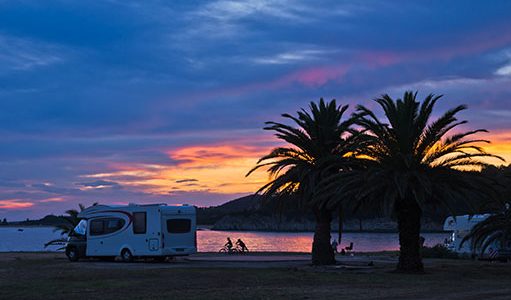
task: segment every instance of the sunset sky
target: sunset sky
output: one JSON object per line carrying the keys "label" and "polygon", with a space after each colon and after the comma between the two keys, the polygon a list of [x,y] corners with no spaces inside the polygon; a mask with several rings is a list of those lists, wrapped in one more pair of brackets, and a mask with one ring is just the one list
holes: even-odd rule
{"label": "sunset sky", "polygon": [[244,177],[260,156],[277,144],[271,134],[262,130],[264,121],[280,119],[280,113],[291,113],[321,97],[352,105],[363,104],[376,109],[371,100],[383,93],[399,96],[406,90],[418,90],[420,98],[430,93],[445,94],[437,108],[437,114],[461,103],[470,107],[459,116],[471,122],[464,129],[487,128],[492,132],[484,136],[494,142],[487,150],[505,156],[511,163],[511,1],[294,1],[116,1],[28,1],[0,1],[0,218],[11,220],[38,218],[50,213],[60,214],[80,203],[88,205],[94,202],[109,204],[165,202],[211,206],[251,193],[268,179],[263,172]]}

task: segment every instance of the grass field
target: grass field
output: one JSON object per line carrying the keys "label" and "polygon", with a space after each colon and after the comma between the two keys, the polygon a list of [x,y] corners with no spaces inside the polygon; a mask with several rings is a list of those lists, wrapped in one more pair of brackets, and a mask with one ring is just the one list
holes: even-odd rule
{"label": "grass field", "polygon": [[477,262],[465,260],[426,260],[427,273],[420,275],[395,274],[390,272],[392,268],[391,262],[383,263],[375,262],[375,268],[336,268],[312,267],[303,262],[295,263],[285,267],[281,264],[261,263],[253,263],[249,266],[243,263],[217,264],[179,262],[126,264],[118,262],[109,262],[87,261],[75,263],[68,262],[62,254],[27,253],[0,253],[0,299],[511,299],[511,263],[499,263]]}

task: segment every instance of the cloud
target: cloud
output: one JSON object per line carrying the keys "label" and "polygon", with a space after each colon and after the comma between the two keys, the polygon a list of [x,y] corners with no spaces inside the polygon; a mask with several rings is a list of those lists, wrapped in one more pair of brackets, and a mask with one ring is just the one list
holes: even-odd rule
{"label": "cloud", "polygon": [[507,76],[511,75],[511,64],[509,64],[501,67],[495,71],[495,74],[498,75],[503,76]]}
{"label": "cloud", "polygon": [[225,22],[242,19],[256,15],[259,17],[267,17],[298,22],[307,20],[308,19],[304,16],[309,7],[303,1],[276,0],[278,1],[262,0],[234,1],[225,0],[224,0],[210,2],[199,9],[194,13],[201,17],[206,17],[220,21]]}
{"label": "cloud", "polygon": [[181,179],[179,180],[174,181],[177,183],[195,182],[199,181],[196,179],[195,179]]}
{"label": "cloud", "polygon": [[[177,34],[173,34],[173,38],[178,41],[203,40],[229,40],[241,37],[246,38],[256,35],[260,32],[256,27],[249,26],[250,22],[286,25],[309,24],[317,21],[323,18],[338,18],[351,16],[354,11],[361,10],[360,6],[348,3],[332,5],[328,8],[320,4],[312,4],[308,1],[290,0],[251,0],[243,1],[217,0],[205,4],[186,12],[182,18],[185,22],[185,29]],[[177,47],[186,47],[188,50],[190,45],[176,44]]]}
{"label": "cloud", "polygon": [[19,182],[11,180],[1,180],[0,178],[0,187],[15,188],[22,188],[26,186],[24,183]]}
{"label": "cloud", "polygon": [[63,202],[67,201],[62,197],[50,197],[52,198],[48,198],[40,200],[37,202],[44,203]]}
{"label": "cloud", "polygon": [[[225,201],[257,190],[268,178],[265,172],[243,177],[260,156],[277,144],[272,135],[261,130],[264,121],[277,120],[282,112],[293,113],[313,100],[336,98],[342,104],[372,104],[371,99],[381,93],[394,93],[401,97],[403,89],[419,89],[421,94],[432,92],[446,95],[438,105],[439,112],[464,102],[470,107],[460,115],[470,121],[469,126],[489,128],[492,132],[508,132],[511,95],[508,69],[510,57],[502,53],[511,46],[511,2],[502,1],[491,4],[459,1],[422,3],[378,1],[280,0],[219,1],[181,2],[116,0],[83,4],[76,1],[60,1],[45,5],[22,5],[5,2],[0,13],[2,28],[0,35],[0,141],[0,198],[36,204],[8,215],[31,215],[63,211],[77,203],[188,202],[205,205]],[[496,139],[497,153],[509,153],[509,145],[504,138]]]}
{"label": "cloud", "polygon": [[79,193],[80,191],[79,189],[60,187],[56,186],[50,183],[35,183],[30,185],[30,187],[34,188],[34,189],[54,194],[70,194]]}
{"label": "cloud", "polygon": [[0,209],[11,210],[20,210],[32,207],[34,203],[19,199],[0,199]]}
{"label": "cloud", "polygon": [[27,71],[39,67],[43,67],[59,63],[64,61],[63,52],[64,52],[62,47],[31,39],[0,35],[0,73],[11,70],[20,71]]}
{"label": "cloud", "polygon": [[111,181],[101,180],[95,180],[97,181],[79,183],[75,184],[83,187],[86,189],[103,189],[108,188],[117,189],[121,189],[122,187],[119,183]]}
{"label": "cloud", "polygon": [[306,63],[322,60],[326,56],[334,53],[338,51],[331,50],[311,49],[303,49],[301,50],[292,50],[285,52],[277,54],[273,56],[257,57],[252,60],[255,64],[270,65],[293,64],[308,62]]}
{"label": "cloud", "polygon": [[[269,146],[250,146],[243,144],[228,143],[230,145],[224,144],[187,146],[169,150],[168,155],[177,163],[169,166],[160,166],[156,168],[148,168],[142,165],[129,163],[121,164],[115,167],[119,170],[113,170],[108,173],[86,175],[90,178],[102,178],[106,180],[114,178],[127,189],[144,191],[146,193],[167,194],[170,189],[173,193],[177,190],[181,192],[208,192],[222,194],[254,193],[267,179],[264,171],[246,178],[246,174],[256,163],[261,156],[269,151]],[[119,176],[124,176],[128,174],[137,174],[136,178],[125,177],[125,180],[119,180]]]}

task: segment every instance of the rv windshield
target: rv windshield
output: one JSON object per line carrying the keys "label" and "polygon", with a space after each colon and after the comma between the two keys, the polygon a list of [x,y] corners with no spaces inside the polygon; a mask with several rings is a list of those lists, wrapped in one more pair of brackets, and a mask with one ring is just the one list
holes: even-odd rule
{"label": "rv windshield", "polygon": [[86,235],[87,221],[88,220],[82,219],[74,229],[74,232],[79,235]]}

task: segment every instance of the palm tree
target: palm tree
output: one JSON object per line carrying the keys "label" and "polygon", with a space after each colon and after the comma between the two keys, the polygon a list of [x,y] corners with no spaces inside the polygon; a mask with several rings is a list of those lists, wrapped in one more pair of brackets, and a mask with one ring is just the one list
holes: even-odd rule
{"label": "palm tree", "polygon": [[[83,204],[78,204],[79,208],[79,211],[75,209],[70,209],[65,212],[67,215],[61,217],[64,221],[63,223],[55,225],[54,232],[59,231],[61,232],[62,238],[52,240],[46,243],[45,247],[52,245],[61,245],[67,242],[67,237],[74,233],[74,229],[80,221],[78,214],[86,208]],[[99,203],[94,203],[93,206],[97,205]]]}
{"label": "palm tree", "polygon": [[511,165],[507,165],[495,166],[491,165],[491,166],[486,167],[481,170],[482,175],[494,181],[497,192],[497,199],[491,199],[495,201],[487,203],[487,211],[499,212],[501,211],[502,205],[509,202],[511,198]]}
{"label": "palm tree", "polygon": [[501,249],[511,250],[511,244],[509,244],[511,240],[511,209],[507,203],[505,210],[499,213],[492,215],[483,221],[475,225],[467,236],[464,237],[461,243],[462,244],[471,239],[471,247],[473,252],[480,251],[481,255],[484,253],[489,246],[496,242]]}
{"label": "palm tree", "polygon": [[262,157],[254,168],[248,172],[247,176],[257,169],[265,167],[270,176],[270,181],[262,187],[258,192],[275,199],[291,197],[298,200],[300,206],[311,209],[315,215],[316,225],[312,248],[312,264],[321,265],[335,264],[334,252],[330,244],[330,235],[332,216],[332,210],[315,201],[316,190],[319,183],[328,171],[325,162],[333,159],[343,163],[347,167],[351,162],[352,154],[357,147],[356,131],[351,128],[353,123],[352,119],[342,121],[343,115],[349,106],[337,106],[335,99],[327,103],[320,99],[319,104],[311,102],[309,107],[310,112],[303,109],[297,112],[297,118],[286,113],[281,116],[293,121],[298,127],[274,122],[265,122],[268,126],[263,129],[274,131],[277,138],[288,143],[290,147],[278,147],[274,149],[267,155]]}
{"label": "palm tree", "polygon": [[340,195],[356,198],[358,208],[372,209],[376,207],[397,218],[399,235],[400,254],[396,272],[423,272],[423,265],[420,253],[420,239],[421,219],[424,209],[442,206],[454,214],[459,207],[454,207],[452,203],[461,204],[474,209],[474,203],[466,199],[487,199],[492,185],[475,169],[488,165],[479,158],[497,157],[486,152],[477,143],[490,143],[480,139],[468,139],[474,134],[487,131],[482,129],[446,135],[453,129],[467,122],[457,120],[456,115],[467,107],[461,105],[449,110],[436,120],[430,123],[430,118],[436,103],[441,97],[430,94],[421,103],[416,100],[417,93],[409,92],[404,93],[403,99],[394,100],[386,94],[374,101],[381,107],[389,124],[384,124],[370,109],[359,105],[355,114],[358,118],[358,123],[366,133],[370,144],[360,148],[358,153],[359,161],[364,167],[332,176],[324,180],[322,191],[331,191],[326,194],[330,202],[343,200],[332,195]]}

